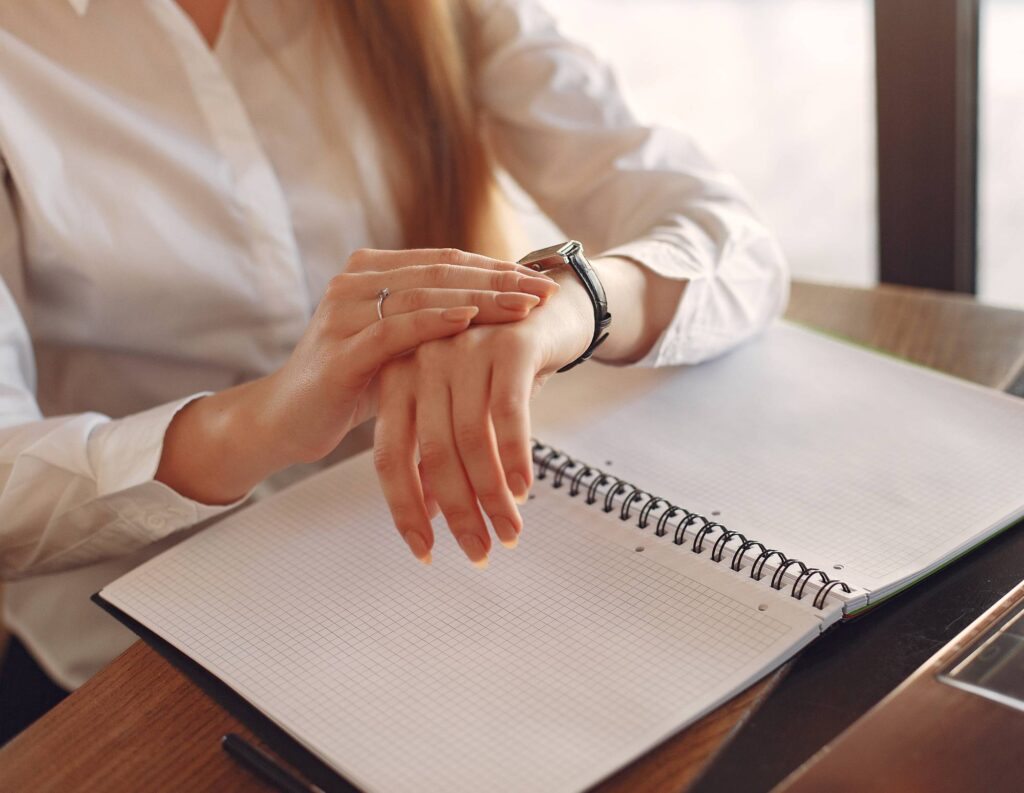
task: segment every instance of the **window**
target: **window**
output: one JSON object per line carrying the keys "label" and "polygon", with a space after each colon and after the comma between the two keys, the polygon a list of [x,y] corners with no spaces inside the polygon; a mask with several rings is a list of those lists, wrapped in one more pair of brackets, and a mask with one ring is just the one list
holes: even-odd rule
{"label": "window", "polygon": [[875,132],[872,5],[870,0],[630,0],[553,0],[548,4],[567,34],[584,42],[614,65],[633,110],[644,120],[669,124],[690,133],[712,160],[734,173],[752,195],[757,210],[778,233],[796,278],[866,286],[876,282]]}
{"label": "window", "polygon": [[1024,307],[1024,47],[1024,2],[1020,0],[984,0],[981,11],[979,167],[979,297],[987,302]]}

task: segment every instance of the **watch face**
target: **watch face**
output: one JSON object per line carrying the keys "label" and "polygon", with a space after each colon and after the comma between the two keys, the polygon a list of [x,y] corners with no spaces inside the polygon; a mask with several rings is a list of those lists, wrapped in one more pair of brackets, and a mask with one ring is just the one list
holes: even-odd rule
{"label": "watch face", "polygon": [[583,248],[580,243],[574,240],[564,242],[534,251],[517,262],[538,271],[544,271],[568,264],[569,258]]}

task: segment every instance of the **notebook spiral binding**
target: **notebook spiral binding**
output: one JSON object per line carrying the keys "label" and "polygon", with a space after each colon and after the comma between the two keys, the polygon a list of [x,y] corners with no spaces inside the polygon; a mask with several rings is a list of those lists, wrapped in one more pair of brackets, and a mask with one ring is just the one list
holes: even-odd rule
{"label": "notebook spiral binding", "polygon": [[[537,469],[537,480],[544,480],[552,473],[552,487],[559,490],[570,475],[568,496],[575,497],[585,491],[585,502],[590,506],[601,500],[603,512],[615,512],[615,500],[623,495],[618,511],[620,520],[628,522],[635,512],[637,516],[636,526],[641,530],[649,527],[654,511],[663,508],[655,523],[654,535],[661,538],[668,534],[671,521],[680,516],[672,527],[674,544],[681,546],[686,542],[687,531],[692,529],[692,552],[701,554],[709,543],[711,561],[721,563],[726,553],[726,547],[733,539],[740,543],[732,552],[729,566],[735,573],[743,570],[743,562],[750,552],[757,552],[748,573],[754,581],[762,581],[767,563],[777,558],[779,562],[770,579],[771,588],[782,591],[786,572],[795,567],[799,572],[790,589],[790,596],[802,601],[808,584],[814,579],[819,584],[812,605],[822,611],[829,593],[837,587],[846,593],[852,592],[850,586],[841,580],[833,579],[821,569],[811,567],[740,533],[643,490],[622,479],[592,466],[585,465],[562,452],[535,440],[533,444],[533,459]],[[606,484],[608,489],[602,494],[598,491]],[[717,531],[717,536],[711,545],[711,538]]]}

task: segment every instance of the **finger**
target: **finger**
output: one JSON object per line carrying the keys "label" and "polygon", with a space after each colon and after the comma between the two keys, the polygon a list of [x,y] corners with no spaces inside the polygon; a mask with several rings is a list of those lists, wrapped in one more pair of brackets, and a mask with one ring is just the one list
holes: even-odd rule
{"label": "finger", "polygon": [[[418,288],[392,292],[380,306],[384,317],[430,308],[441,308],[467,306],[475,306],[480,310],[473,320],[473,324],[493,324],[517,321],[526,317],[530,311],[540,303],[540,297],[523,293],[463,290],[459,289],[423,289]],[[345,314],[341,321],[343,331],[351,335],[372,322],[378,321],[378,299],[362,301]]]}
{"label": "finger", "polygon": [[422,470],[431,484],[431,488],[447,521],[449,528],[462,550],[474,565],[484,569],[487,565],[490,546],[490,537],[473,491],[457,454],[452,430],[451,397],[448,384],[438,377],[430,377],[429,373],[419,381],[423,386],[423,397],[417,400],[415,417]]}
{"label": "finger", "polygon": [[493,373],[490,392],[490,411],[494,429],[498,453],[509,489],[517,503],[525,503],[533,480],[530,424],[528,406],[533,377],[533,370],[529,362],[510,351],[510,356]]}
{"label": "finger", "polygon": [[368,272],[338,276],[331,282],[336,284],[339,296],[351,299],[375,299],[382,288],[387,287],[392,293],[419,288],[436,289],[458,289],[480,291],[518,292],[537,296],[543,299],[550,297],[559,290],[559,285],[551,279],[509,271],[481,269],[457,265],[437,264],[405,267],[384,273]]}
{"label": "finger", "polygon": [[440,512],[440,507],[423,470],[421,463],[417,466],[427,512],[431,519],[437,516]]}
{"label": "finger", "polygon": [[427,264],[451,264],[493,270],[504,270],[536,275],[536,271],[515,262],[493,258],[452,248],[442,248],[424,249],[391,250],[358,249],[350,256],[345,268],[345,272],[388,271],[406,267]]}
{"label": "finger", "polygon": [[360,381],[370,378],[383,363],[390,359],[401,355],[425,342],[454,335],[466,329],[479,310],[474,306],[442,309],[428,309],[400,314],[375,321],[356,334],[347,339],[346,364],[352,379]]}
{"label": "finger", "polygon": [[409,398],[410,390],[395,387],[395,383],[391,382],[383,389],[375,427],[373,457],[381,487],[397,529],[414,556],[426,565],[431,563],[431,550],[434,540],[427,504],[422,491],[415,458],[416,445],[413,401]]}
{"label": "finger", "polygon": [[515,548],[523,525],[507,483],[498,452],[490,415],[488,398],[491,374],[488,370],[479,367],[465,370],[461,375],[457,387],[452,389],[452,410],[454,435],[463,470],[467,473],[474,494],[488,517],[499,540],[508,548]]}

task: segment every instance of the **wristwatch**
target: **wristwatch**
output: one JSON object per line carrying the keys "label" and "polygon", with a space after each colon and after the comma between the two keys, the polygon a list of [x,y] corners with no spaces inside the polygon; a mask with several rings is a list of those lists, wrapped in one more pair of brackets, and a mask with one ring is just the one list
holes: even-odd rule
{"label": "wristwatch", "polygon": [[541,273],[566,266],[572,269],[583,284],[593,305],[595,325],[592,342],[580,357],[558,370],[564,372],[590,359],[594,352],[608,337],[608,328],[611,322],[611,316],[607,309],[607,298],[602,284],[595,270],[584,254],[582,244],[574,239],[535,251],[520,259],[518,263]]}

